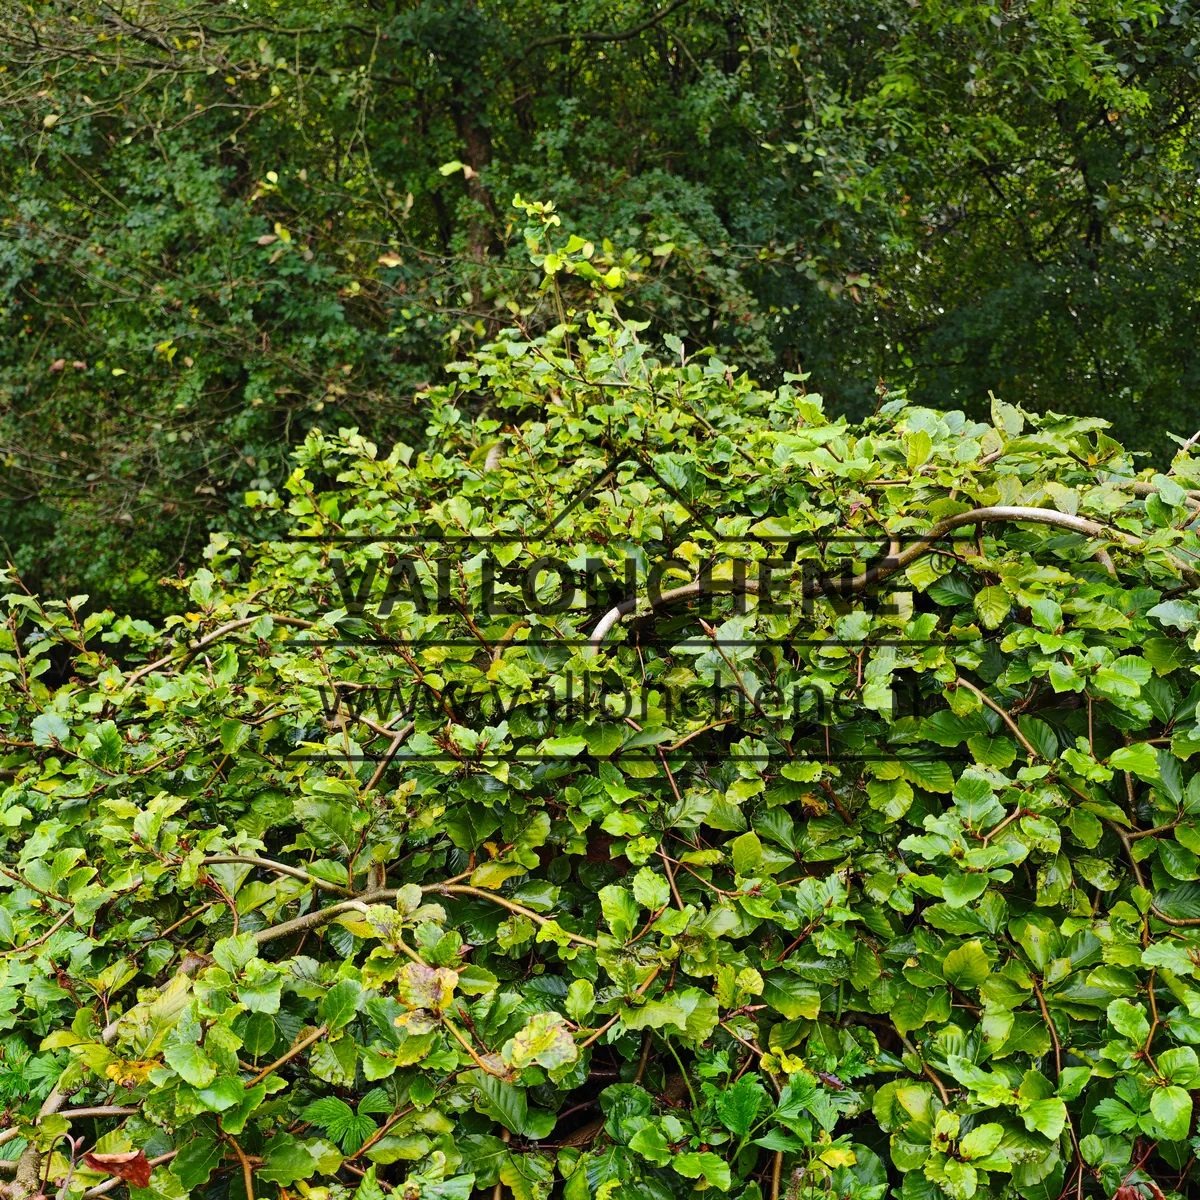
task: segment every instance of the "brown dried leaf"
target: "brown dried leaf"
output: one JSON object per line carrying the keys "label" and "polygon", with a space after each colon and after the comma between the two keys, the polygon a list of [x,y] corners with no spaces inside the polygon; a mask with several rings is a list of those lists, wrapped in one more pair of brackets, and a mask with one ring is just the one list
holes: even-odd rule
{"label": "brown dried leaf", "polygon": [[146,1188],[150,1185],[151,1167],[142,1149],[131,1152],[110,1154],[87,1153],[83,1158],[83,1163],[91,1170],[115,1176],[138,1188]]}

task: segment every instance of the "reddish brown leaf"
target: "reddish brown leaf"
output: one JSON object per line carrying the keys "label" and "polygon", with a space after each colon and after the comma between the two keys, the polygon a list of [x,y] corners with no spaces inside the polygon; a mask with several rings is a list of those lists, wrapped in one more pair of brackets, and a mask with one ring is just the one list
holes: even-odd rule
{"label": "reddish brown leaf", "polygon": [[89,1169],[115,1176],[138,1188],[146,1188],[150,1185],[151,1167],[143,1151],[139,1150],[133,1152],[110,1154],[101,1154],[89,1153],[84,1155],[83,1162]]}

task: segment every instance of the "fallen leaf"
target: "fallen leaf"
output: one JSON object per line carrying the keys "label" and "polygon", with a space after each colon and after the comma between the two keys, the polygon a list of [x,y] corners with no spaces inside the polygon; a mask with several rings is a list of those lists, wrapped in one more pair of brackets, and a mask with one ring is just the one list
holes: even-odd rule
{"label": "fallen leaf", "polygon": [[266,246],[271,244],[278,240],[277,236],[273,234],[266,234],[261,236],[257,240],[257,244],[261,246]]}
{"label": "fallen leaf", "polygon": [[49,370],[53,372],[60,371],[65,368],[66,362],[64,358],[59,358],[52,363]]}
{"label": "fallen leaf", "polygon": [[84,1155],[83,1162],[89,1169],[114,1176],[123,1180],[138,1188],[146,1188],[150,1185],[151,1167],[142,1149],[132,1152],[108,1154],[89,1153]]}
{"label": "fallen leaf", "polygon": [[380,265],[391,268],[399,266],[403,264],[403,259],[394,253],[389,252],[379,257],[377,261]]}

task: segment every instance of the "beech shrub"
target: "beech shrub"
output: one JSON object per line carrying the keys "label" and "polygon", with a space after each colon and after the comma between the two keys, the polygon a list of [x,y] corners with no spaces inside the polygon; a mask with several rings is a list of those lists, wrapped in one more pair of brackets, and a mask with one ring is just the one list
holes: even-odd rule
{"label": "beech shrub", "polygon": [[997,400],[987,424],[886,396],[861,426],[829,418],[798,376],[768,392],[714,357],[644,344],[639,326],[597,309],[531,341],[513,327],[434,388],[425,446],[378,447],[351,430],[306,439],[284,493],[247,497],[285,540],[211,539],[204,568],[178,585],[187,611],[159,626],[28,595],[11,576],[2,641],[0,991],[8,1194],[257,1197],[564,1200],[822,1197],[855,1200],[1196,1194],[1193,1091],[1200,1086],[1200,774],[1196,517],[1200,464],[1184,447],[1168,474],[1149,474],[1091,418],[1032,414]]}

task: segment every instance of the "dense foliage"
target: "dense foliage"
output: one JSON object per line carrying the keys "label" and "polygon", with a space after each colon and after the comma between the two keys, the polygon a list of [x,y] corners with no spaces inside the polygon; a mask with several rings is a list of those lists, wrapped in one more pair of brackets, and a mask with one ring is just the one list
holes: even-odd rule
{"label": "dense foliage", "polygon": [[0,438],[6,551],[31,582],[60,597],[82,588],[143,612],[161,603],[157,577],[193,567],[210,530],[239,523],[242,491],[280,486],[290,450],[312,426],[415,440],[424,424],[423,390],[457,349],[490,341],[514,312],[533,335],[561,316],[529,268],[512,194],[556,200],[572,231],[593,240],[627,313],[748,366],[769,386],[800,369],[820,380],[832,413],[869,414],[880,378],[931,406],[986,415],[988,392],[1033,407],[1107,416],[1133,450],[1154,450],[1161,466],[1195,424],[1197,248],[1197,20],[1191,0],[863,0],[581,0],[407,0],[46,2],[0,4]]}
{"label": "dense foliage", "polygon": [[[284,490],[252,493],[249,504],[284,540],[211,539],[177,616],[161,627],[12,589],[4,632],[0,1007],[12,1196],[32,1197],[44,1177],[71,1197],[115,1174],[140,1196],[465,1198],[475,1189],[532,1198],[679,1200],[696,1193],[778,1198],[1187,1197],[1198,1184],[1193,1090],[1200,1088],[1200,791],[1197,663],[1200,460],[1181,452],[1169,473],[1146,478],[1096,419],[1029,414],[998,401],[988,422],[887,399],[863,424],[828,419],[798,378],[765,392],[713,355],[654,350],[610,308],[532,339],[516,327],[452,366],[453,383],[430,391],[428,443],[380,449],[353,430],[306,438]],[[586,275],[586,246],[565,264]]]}

